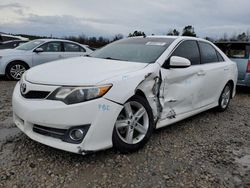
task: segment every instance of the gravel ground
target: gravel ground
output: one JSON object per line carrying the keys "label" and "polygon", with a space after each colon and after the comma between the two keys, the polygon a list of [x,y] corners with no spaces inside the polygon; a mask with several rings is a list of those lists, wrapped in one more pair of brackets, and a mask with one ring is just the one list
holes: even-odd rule
{"label": "gravel ground", "polygon": [[48,147],[33,141],[23,134],[13,125],[12,120],[11,97],[15,82],[6,81],[1,78],[0,86],[0,187],[150,187],[250,187],[250,90],[246,89],[240,89],[237,95],[231,102],[229,109],[223,113],[219,113],[212,110],[203,113],[168,127],[155,131],[149,142],[143,149],[136,153],[125,155],[117,153],[111,149],[93,154],[84,156],[69,153]]}

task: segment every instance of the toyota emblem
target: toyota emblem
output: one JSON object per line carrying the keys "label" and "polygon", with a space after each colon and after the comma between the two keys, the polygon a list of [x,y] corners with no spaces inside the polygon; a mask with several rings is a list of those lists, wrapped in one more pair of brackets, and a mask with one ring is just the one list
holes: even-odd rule
{"label": "toyota emblem", "polygon": [[25,93],[27,89],[27,87],[25,83],[22,83],[20,87],[21,93],[24,94],[25,94]]}

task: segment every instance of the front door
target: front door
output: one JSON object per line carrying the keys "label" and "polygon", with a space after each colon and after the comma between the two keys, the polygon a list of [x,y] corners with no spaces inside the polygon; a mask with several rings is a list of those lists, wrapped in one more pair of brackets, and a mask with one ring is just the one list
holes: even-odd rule
{"label": "front door", "polygon": [[[171,119],[177,116],[196,109],[200,107],[200,100],[199,96],[201,92],[204,79],[201,70],[200,59],[200,55],[198,45],[196,41],[192,40],[188,40],[182,42],[175,50],[163,66],[162,65],[161,71],[162,83],[160,91],[160,101],[163,108],[162,110],[161,119],[165,119],[167,118]],[[177,56],[189,59],[191,62],[191,66],[187,68],[168,68],[169,61],[172,56]]]}
{"label": "front door", "polygon": [[63,58],[62,43],[60,42],[48,42],[37,48],[42,48],[43,50],[43,52],[33,52],[33,66],[38,65]]}

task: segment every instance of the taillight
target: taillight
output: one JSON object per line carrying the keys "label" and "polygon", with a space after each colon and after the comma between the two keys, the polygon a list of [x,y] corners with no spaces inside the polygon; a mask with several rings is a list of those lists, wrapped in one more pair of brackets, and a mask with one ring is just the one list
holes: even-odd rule
{"label": "taillight", "polygon": [[247,73],[250,73],[250,60],[248,60],[247,71]]}

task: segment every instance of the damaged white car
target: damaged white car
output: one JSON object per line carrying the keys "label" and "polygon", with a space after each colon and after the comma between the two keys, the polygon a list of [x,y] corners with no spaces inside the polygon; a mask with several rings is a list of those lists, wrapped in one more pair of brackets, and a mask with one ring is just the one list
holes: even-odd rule
{"label": "damaged white car", "polygon": [[114,42],[101,49],[94,52],[88,57],[81,57],[62,60],[38,66],[27,71],[16,85],[13,96],[14,122],[22,131],[32,139],[52,147],[76,153],[84,154],[112,147],[124,153],[136,151],[148,141],[154,129],[169,125],[206,110],[216,107],[223,112],[228,106],[231,98],[235,95],[235,87],[237,80],[237,67],[223,52],[211,43],[203,39],[183,37],[151,36],[143,37],[129,38]]}

